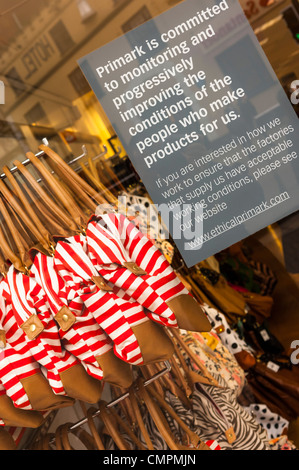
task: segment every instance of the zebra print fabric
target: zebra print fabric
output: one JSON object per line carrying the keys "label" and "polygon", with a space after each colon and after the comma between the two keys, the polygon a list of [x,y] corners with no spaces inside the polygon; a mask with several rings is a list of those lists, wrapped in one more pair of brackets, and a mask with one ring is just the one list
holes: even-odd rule
{"label": "zebra print fabric", "polygon": [[[225,388],[208,387],[204,386],[205,390],[200,391],[196,390],[193,395],[192,400],[193,406],[192,410],[186,409],[182,402],[169,391],[166,392],[165,399],[179,416],[188,426],[192,431],[198,434],[201,440],[205,442],[212,441],[216,441],[222,450],[271,450],[266,431],[236,402],[234,394],[232,390]],[[155,450],[164,451],[170,450],[154,423],[148,411],[144,409],[142,413],[144,423],[153,444]],[[164,411],[163,413],[167,420],[173,434],[178,442],[184,443],[184,437],[177,423]],[[230,444],[227,440],[225,433],[230,425],[233,427],[236,436],[236,440]],[[107,450],[118,450],[111,437],[106,436],[105,441],[105,446]],[[132,450],[136,450],[129,437],[122,433],[123,439],[129,444]],[[146,446],[144,439],[138,428],[134,431],[142,443]],[[208,392],[209,398],[204,394]],[[225,381],[221,384],[225,386]],[[212,399],[214,403],[209,400]]]}
{"label": "zebra print fabric", "polygon": [[[270,450],[267,433],[242,406],[238,404],[234,391],[226,386],[225,381],[217,378],[221,387],[202,385],[197,385],[192,397],[193,411],[187,410],[181,402],[171,392],[166,392],[166,400],[193,431],[198,433],[203,441],[213,440],[217,440],[222,450]],[[229,428],[233,428],[236,439],[231,443],[229,443],[225,433]],[[177,427],[176,423],[172,421],[171,425]]]}

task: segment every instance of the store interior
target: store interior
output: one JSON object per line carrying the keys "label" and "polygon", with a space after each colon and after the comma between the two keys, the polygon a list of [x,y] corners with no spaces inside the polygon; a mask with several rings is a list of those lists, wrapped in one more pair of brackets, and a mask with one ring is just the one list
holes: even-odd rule
{"label": "store interior", "polygon": [[[104,0],[99,8],[97,0],[0,0],[0,78],[5,86],[5,102],[0,107],[0,262],[1,266],[0,295],[0,450],[299,450],[299,351],[299,299],[298,212],[289,216],[189,268],[185,264],[174,240],[153,229],[148,211],[152,200],[106,115],[77,64],[79,58],[181,2],[173,0]],[[299,77],[299,38],[294,37],[285,19],[284,12],[297,6],[296,0],[244,1],[239,2],[285,92],[290,97],[294,91],[292,83]],[[132,234],[136,234],[140,246],[135,247]],[[121,227],[125,232],[125,239],[120,237]],[[298,105],[293,103],[294,110],[299,115]]]}

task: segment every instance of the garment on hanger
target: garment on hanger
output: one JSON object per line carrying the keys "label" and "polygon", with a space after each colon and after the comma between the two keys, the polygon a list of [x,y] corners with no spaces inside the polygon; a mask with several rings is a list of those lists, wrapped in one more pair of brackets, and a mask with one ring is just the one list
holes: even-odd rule
{"label": "garment on hanger", "polygon": [[[204,365],[209,372],[215,377],[219,374],[226,383],[226,386],[234,390],[238,396],[241,393],[246,382],[245,372],[238,363],[234,356],[223,343],[218,335],[212,332],[207,333],[187,332],[181,331],[180,334],[184,341]],[[200,372],[195,364],[193,362],[193,368]],[[186,354],[183,354],[184,357],[186,361]]]}
{"label": "garment on hanger", "polygon": [[225,316],[222,313],[206,304],[203,304],[203,307],[211,323],[212,327],[212,331],[216,333],[221,339],[223,343],[238,362],[242,367],[245,370],[255,365],[256,361],[255,356],[255,351],[245,340],[241,338],[237,331],[234,330],[228,323]]}
{"label": "garment on hanger", "polygon": [[[87,242],[85,236],[77,236],[58,242],[55,249],[54,262],[57,270],[67,283],[70,276],[75,276],[80,279],[76,289],[86,307],[94,316],[97,321],[114,343],[115,354],[121,359],[131,364],[138,365],[161,360],[165,360],[171,356],[172,352],[171,344],[161,328],[151,323],[144,312],[143,308],[139,303],[123,299],[114,293],[112,288],[99,274],[86,253]],[[147,340],[152,337],[151,343]]]}
{"label": "garment on hanger", "polygon": [[129,367],[114,354],[112,341],[99,325],[92,314],[85,306],[75,287],[75,284],[67,283],[59,274],[55,268],[53,255],[52,257],[40,252],[36,252],[31,269],[31,274],[44,289],[53,317],[58,322],[59,332],[63,346],[76,357],[77,357],[88,373],[96,379],[105,381],[125,387],[130,386],[132,379]]}
{"label": "garment on hanger", "polygon": [[147,237],[143,234],[122,214],[111,213],[91,218],[87,228],[86,235],[89,255],[100,274],[108,282],[114,286],[114,292],[119,296],[126,294],[148,310],[148,316],[155,321],[169,327],[188,329],[198,331],[209,331],[210,327],[208,320],[199,305],[178,278],[166,259]]}
{"label": "garment on hanger", "polygon": [[19,327],[24,332],[28,346],[36,359],[47,371],[47,378],[53,390],[57,394],[66,395],[60,373],[78,363],[75,357],[62,349],[57,327],[49,311],[44,294],[40,286],[36,283],[34,279],[16,271],[12,265],[8,271],[6,278],[3,281],[3,294],[6,300],[12,307],[13,313]]}
{"label": "garment on hanger", "polygon": [[21,407],[19,409],[15,404],[15,403],[8,395],[4,386],[0,380],[0,429],[4,427],[23,428],[32,428],[32,429],[40,427],[43,424],[44,420],[43,414],[40,412],[32,410],[31,405],[28,410]]}
{"label": "garment on hanger", "polygon": [[[12,305],[6,303],[4,290],[5,288],[2,280],[0,284],[1,297],[0,295],[1,307],[1,313],[2,343],[0,367],[1,381],[7,395],[13,402],[15,407],[27,410],[35,410],[39,411],[67,406],[74,404],[72,399],[63,395],[56,395],[43,373],[42,367],[34,355],[35,350],[31,350],[24,332],[20,327],[15,317]],[[5,342],[3,337],[5,332]]]}
{"label": "garment on hanger", "polygon": [[32,408],[29,398],[21,381],[23,378],[40,373],[40,367],[31,354],[25,350],[19,352],[10,345],[10,335],[13,330],[17,330],[17,326],[12,315],[12,309],[8,307],[5,313],[1,309],[1,330],[6,336],[4,345],[0,353],[0,375],[4,393],[11,398],[15,406],[26,410],[31,410]]}
{"label": "garment on hanger", "polygon": [[288,421],[276,413],[273,413],[265,404],[261,403],[253,403],[246,407],[245,406],[246,411],[254,416],[255,420],[259,422],[262,427],[266,430],[269,438],[269,440],[278,438],[282,435],[284,431],[287,431],[289,425],[289,421]]}
{"label": "garment on hanger", "polygon": [[[240,392],[238,387],[233,388],[230,382],[230,386],[219,369],[217,373],[210,371],[211,375],[217,380],[218,386],[211,385],[200,383],[195,384],[194,390],[192,394],[192,412],[186,409],[173,394],[167,392],[165,398],[168,402],[186,422],[192,430],[200,429],[200,434],[203,440],[215,439],[223,450],[235,449],[244,450],[269,450],[267,433],[260,426],[243,408],[237,401],[237,397]],[[197,369],[187,355],[185,351],[181,351],[187,363],[192,370],[197,371]],[[187,337],[188,346],[196,353],[197,349],[197,343],[194,339],[191,344],[188,340],[188,335],[183,336],[184,341]]]}
{"label": "garment on hanger", "polygon": [[[45,372],[46,377],[55,395],[61,395],[89,402],[100,396],[101,389],[99,383],[87,374],[85,370],[76,357],[62,347],[57,325],[53,318],[48,305],[44,291],[33,278],[18,272],[11,266],[8,271],[7,275],[3,281],[3,292],[6,302],[12,306],[13,315],[16,320],[18,327],[24,334],[24,340],[28,349],[32,354],[34,358],[41,366]],[[19,342],[13,344],[18,350],[21,346]],[[80,376],[80,386],[77,380]]]}

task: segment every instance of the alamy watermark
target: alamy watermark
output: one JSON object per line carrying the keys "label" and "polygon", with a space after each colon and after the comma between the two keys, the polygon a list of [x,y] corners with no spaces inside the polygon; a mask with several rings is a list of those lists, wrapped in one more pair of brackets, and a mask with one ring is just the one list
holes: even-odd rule
{"label": "alamy watermark", "polygon": [[294,340],[291,345],[291,349],[294,349],[290,357],[290,360],[293,365],[298,365],[299,363],[299,340]]}
{"label": "alamy watermark", "polygon": [[5,104],[5,86],[3,81],[1,79],[0,81],[0,104]]}
{"label": "alamy watermark", "polygon": [[[137,202],[132,203],[129,196],[119,196],[118,199],[117,207],[107,204],[100,204],[95,211],[97,215],[109,212],[114,212],[121,213],[134,222],[141,232],[145,234],[151,239],[156,239],[165,240],[169,239],[169,232],[171,232],[173,240],[185,240],[185,250],[189,250],[193,249],[191,242],[195,240],[200,240],[203,236],[203,207],[198,204],[195,211],[193,206],[188,204],[178,205],[170,208],[167,204],[153,205],[146,199],[139,198]],[[196,251],[202,248],[203,242],[196,244]],[[121,235],[125,237],[125,234]]]}

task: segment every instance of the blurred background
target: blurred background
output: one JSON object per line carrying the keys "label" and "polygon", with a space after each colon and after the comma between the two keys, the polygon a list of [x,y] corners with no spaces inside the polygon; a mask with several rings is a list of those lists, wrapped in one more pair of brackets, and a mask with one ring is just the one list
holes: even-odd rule
{"label": "blurred background", "polygon": [[[21,159],[29,149],[35,152],[43,137],[47,139],[65,159],[80,154],[83,144],[91,154],[101,151],[103,144],[107,146],[107,158],[121,148],[120,157],[126,156],[111,125],[77,64],[79,58],[179,3],[174,0],[58,0],[0,0],[0,78],[5,86],[5,104],[0,106],[0,166],[9,165],[16,159]],[[259,0],[240,0],[241,5],[257,37],[286,93],[291,93],[290,85],[299,75],[299,0]]]}

